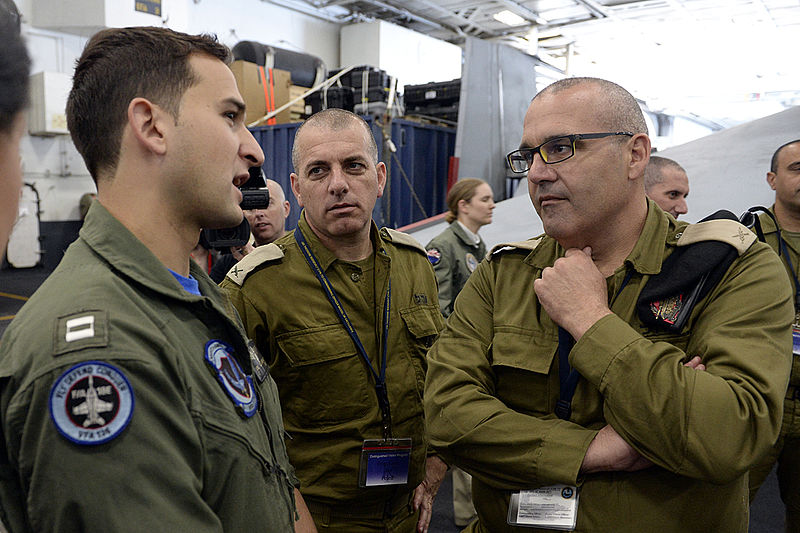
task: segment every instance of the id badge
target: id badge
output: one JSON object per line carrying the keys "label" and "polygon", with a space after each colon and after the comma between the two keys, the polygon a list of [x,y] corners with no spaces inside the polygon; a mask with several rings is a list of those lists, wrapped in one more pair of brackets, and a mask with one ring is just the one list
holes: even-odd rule
{"label": "id badge", "polygon": [[359,477],[359,487],[366,487],[407,484],[408,479],[412,446],[412,438],[397,438],[395,439],[368,439],[363,442],[361,455]]}
{"label": "id badge", "polygon": [[507,520],[510,525],[526,527],[572,531],[576,528],[578,502],[578,491],[575,486],[558,484],[511,494]]}
{"label": "id badge", "polygon": [[793,355],[800,355],[800,325],[794,323],[792,327],[793,349]]}

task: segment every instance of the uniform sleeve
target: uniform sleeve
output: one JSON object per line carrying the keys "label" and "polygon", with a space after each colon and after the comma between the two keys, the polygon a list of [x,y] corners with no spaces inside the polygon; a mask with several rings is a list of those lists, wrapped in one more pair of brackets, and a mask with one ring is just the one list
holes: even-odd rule
{"label": "uniform sleeve", "polygon": [[443,316],[446,318],[452,313],[456,287],[453,281],[453,270],[455,266],[454,255],[452,247],[443,242],[432,241],[426,248],[429,250],[433,248],[437,249],[441,254],[438,262],[433,267],[438,287],[438,294],[439,306]]}
{"label": "uniform sleeve", "polygon": [[112,439],[102,444],[77,444],[60,434],[51,418],[50,395],[51,388],[68,366],[59,366],[42,372],[31,382],[16,391],[12,381],[4,382],[1,396],[5,445],[17,471],[26,514],[34,532],[187,531],[198,533],[222,532],[221,522],[205,499],[210,495],[204,494],[203,445],[185,396],[187,392],[177,377],[166,372],[160,364],[118,351],[112,359],[105,350],[83,351],[81,357],[103,359],[126,377],[133,392],[133,411],[128,426]]}
{"label": "uniform sleeve", "polygon": [[[469,278],[456,303],[455,310],[430,352],[425,394],[426,423],[431,443],[448,462],[457,465],[485,483],[503,489],[521,489],[556,483],[576,483],[578,472],[587,448],[597,432],[551,416],[540,417],[517,410],[496,397],[491,349],[495,333],[493,320],[495,271],[497,262],[483,261]],[[530,339],[526,338],[520,349],[530,347]]]}
{"label": "uniform sleeve", "polygon": [[[604,413],[606,419],[622,437],[653,462],[678,474],[724,484],[742,475],[776,440],[781,425],[782,403],[788,381],[792,354],[790,325],[793,315],[790,287],[778,258],[767,246],[758,243],[733,265],[696,314],[684,353],[673,344],[645,339],[618,317],[610,315],[597,322],[573,348],[570,358],[572,365],[601,391],[605,400]],[[696,371],[674,363],[683,357],[702,356],[707,371]]]}
{"label": "uniform sleeve", "polygon": [[262,351],[262,355],[266,357],[268,364],[274,365],[277,352],[276,346],[270,344],[269,331],[266,324],[266,319],[261,311],[252,302],[247,296],[240,286],[232,282],[226,278],[220,286],[222,290],[227,296],[239,315],[243,325],[247,337],[254,341],[257,347]]}

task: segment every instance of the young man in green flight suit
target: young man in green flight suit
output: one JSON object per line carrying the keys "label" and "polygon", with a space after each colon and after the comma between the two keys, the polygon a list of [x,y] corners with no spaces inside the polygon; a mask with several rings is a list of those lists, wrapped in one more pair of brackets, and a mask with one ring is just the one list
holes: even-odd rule
{"label": "young man in green flight suit", "polygon": [[800,532],[800,302],[797,298],[798,282],[798,267],[800,263],[800,188],[800,138],[784,144],[776,150],[771,160],[771,166],[766,178],[769,185],[775,192],[775,201],[771,210],[780,227],[780,232],[770,216],[765,214],[760,215],[760,222],[767,243],[780,255],[795,292],[795,317],[793,327],[793,352],[790,382],[784,400],[783,418],[781,434],[775,445],[750,472],[750,502],[776,463],[781,497],[786,507],[786,533]]}
{"label": "young man in green flight suit", "polygon": [[0,505],[3,521],[11,531],[92,532],[109,531],[276,532],[314,530],[286,453],[276,388],[260,355],[251,346],[228,300],[189,256],[203,228],[231,227],[242,221],[240,184],[248,179],[248,168],[263,163],[263,153],[245,125],[245,106],[229,67],[230,51],[210,36],[193,36],[153,27],[102,30],[89,40],[77,64],[67,106],[68,129],[99,190],[78,236],[55,271],[23,307],[0,343],[0,420],[2,427],[0,462]]}
{"label": "young man in green flight suit", "polygon": [[[790,369],[789,349],[792,313],[789,285],[776,255],[735,220],[715,220],[695,225],[678,222],[647,200],[642,182],[651,142],[638,102],[619,85],[595,78],[567,78],[544,88],[533,100],[525,117],[521,148],[509,154],[509,163],[517,171],[528,172],[529,194],[547,234],[525,242],[497,246],[467,281],[445,328],[429,354],[425,404],[431,442],[446,459],[473,475],[473,499],[479,516],[467,531],[501,533],[531,531],[522,525],[555,531],[642,533],[745,532],[748,528],[747,471],[777,438],[783,397]],[[636,304],[648,281],[656,277],[670,257],[697,258],[696,250],[721,250],[731,267],[712,273],[721,277],[692,308],[690,286],[676,293],[655,291],[659,287],[648,286],[644,294],[662,295]],[[661,291],[677,280],[661,277]]]}
{"label": "young man in green flight suit", "polygon": [[427,446],[422,401],[428,349],[444,323],[438,307],[435,278],[423,247],[412,238],[394,230],[376,228],[370,216],[386,182],[386,167],[379,159],[372,131],[363,119],[349,112],[332,108],[314,114],[297,130],[292,155],[295,172],[291,175],[292,189],[303,211],[296,230],[273,243],[256,248],[230,270],[222,284],[241,316],[248,334],[266,356],[279,390],[288,439],[287,450],[301,482],[301,490],[319,531],[350,533],[427,531],[434,498],[447,467]]}

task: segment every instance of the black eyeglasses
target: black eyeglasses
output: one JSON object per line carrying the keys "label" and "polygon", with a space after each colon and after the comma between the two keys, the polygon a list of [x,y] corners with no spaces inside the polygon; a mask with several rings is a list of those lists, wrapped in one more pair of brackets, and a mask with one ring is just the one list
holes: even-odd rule
{"label": "black eyeglasses", "polygon": [[575,141],[583,139],[597,139],[612,136],[634,136],[632,132],[609,132],[603,133],[571,134],[551,139],[536,147],[530,148],[522,148],[509,153],[506,157],[511,170],[516,173],[523,173],[528,171],[532,165],[535,154],[539,153],[544,163],[549,164],[559,163],[573,156],[575,152]]}

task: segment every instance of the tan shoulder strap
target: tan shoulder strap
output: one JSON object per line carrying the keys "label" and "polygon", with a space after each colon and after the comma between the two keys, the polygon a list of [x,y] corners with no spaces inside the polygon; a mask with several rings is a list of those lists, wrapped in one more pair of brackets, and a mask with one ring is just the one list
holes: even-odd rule
{"label": "tan shoulder strap", "polygon": [[263,263],[283,258],[284,254],[283,250],[274,243],[259,246],[249,253],[229,270],[226,277],[241,287],[247,277],[252,271]]}
{"label": "tan shoulder strap", "polygon": [[677,246],[686,246],[697,242],[713,240],[726,243],[736,248],[739,255],[745,252],[757,238],[755,234],[738,222],[727,219],[716,219],[689,225],[685,227],[680,237],[676,243]]}

